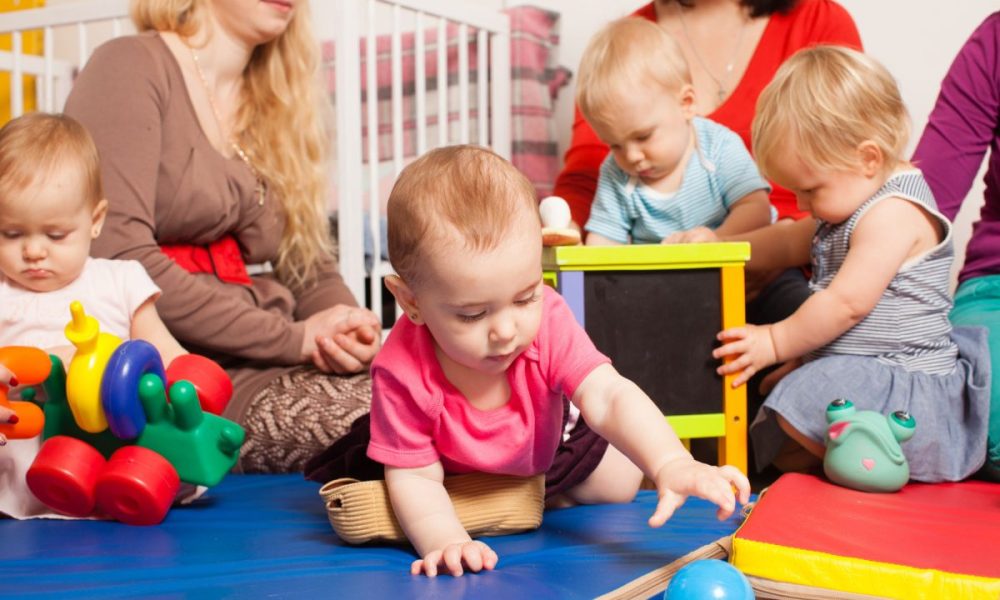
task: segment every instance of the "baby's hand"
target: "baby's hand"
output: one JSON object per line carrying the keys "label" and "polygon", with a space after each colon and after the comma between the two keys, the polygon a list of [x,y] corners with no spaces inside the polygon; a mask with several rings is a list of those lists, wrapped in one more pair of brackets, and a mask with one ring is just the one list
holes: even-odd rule
{"label": "baby's hand", "polygon": [[[16,387],[18,383],[12,372],[0,363],[0,382],[9,387]],[[0,423],[16,424],[19,420],[15,412],[11,409],[5,406],[0,406]],[[0,432],[0,446],[4,446],[8,443],[5,435]]]}
{"label": "baby's hand", "polygon": [[684,502],[688,496],[696,496],[710,501],[718,506],[717,516],[720,521],[732,515],[736,507],[736,499],[742,504],[749,502],[750,486],[747,477],[735,467],[729,465],[717,467],[698,462],[689,456],[668,462],[661,468],[655,477],[659,498],[656,510],[647,523],[652,527],[661,527]]}
{"label": "baby's hand", "polygon": [[[0,406],[0,423],[15,424],[19,422],[19,418],[13,410],[4,406]],[[5,446],[7,443],[7,439],[4,434],[0,433],[0,446]]]}
{"label": "baby's hand", "polygon": [[716,242],[720,241],[714,231],[706,227],[700,226],[689,230],[672,233],[662,240],[661,244],[698,243],[703,243]]}
{"label": "baby's hand", "polygon": [[18,382],[12,371],[11,371],[4,365],[0,362],[0,384],[6,385],[10,388],[17,387]]}
{"label": "baby's hand", "polygon": [[414,561],[411,566],[411,574],[416,575],[423,573],[430,577],[436,577],[439,567],[444,566],[452,576],[457,577],[463,575],[463,565],[471,572],[478,572],[483,569],[493,570],[498,562],[498,555],[486,544],[480,541],[470,541],[466,542],[450,544],[443,549],[431,551],[421,559]]}
{"label": "baby's hand", "polygon": [[747,325],[743,327],[728,329],[717,334],[717,338],[725,344],[713,350],[713,357],[718,359],[728,356],[735,356],[735,359],[718,367],[716,372],[722,375],[738,373],[731,384],[734,388],[746,382],[757,372],[761,369],[777,362],[776,352],[771,334],[771,326],[767,325],[763,326]]}

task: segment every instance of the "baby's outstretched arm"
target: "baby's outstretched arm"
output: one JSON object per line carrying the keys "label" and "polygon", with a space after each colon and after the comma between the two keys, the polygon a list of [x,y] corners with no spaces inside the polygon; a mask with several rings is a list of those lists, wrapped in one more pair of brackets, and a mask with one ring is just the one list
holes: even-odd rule
{"label": "baby's outstretched arm", "polygon": [[472,540],[459,521],[450,498],[443,484],[444,472],[440,461],[428,466],[419,468],[403,468],[385,467],[385,478],[394,512],[403,530],[421,558],[411,564],[411,573],[415,575],[423,573],[431,577],[436,576],[441,566],[454,576],[461,576],[464,568],[475,573],[483,569],[492,570],[498,562],[498,555],[485,543]]}
{"label": "baby's outstretched arm", "polygon": [[573,401],[579,408],[588,425],[623,453],[657,484],[659,499],[657,507],[649,522],[651,526],[660,527],[690,494],[704,498],[719,506],[718,516],[725,519],[735,511],[737,498],[743,504],[749,500],[750,486],[745,476],[734,467],[714,467],[695,461],[684,447],[660,411],[651,400],[636,384],[619,374],[611,365],[605,364],[596,368],[580,384],[573,396]]}

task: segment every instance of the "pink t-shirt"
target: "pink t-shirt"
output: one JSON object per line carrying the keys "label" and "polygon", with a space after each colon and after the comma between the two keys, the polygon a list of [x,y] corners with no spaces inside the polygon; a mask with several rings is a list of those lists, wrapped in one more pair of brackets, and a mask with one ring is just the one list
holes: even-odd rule
{"label": "pink t-shirt", "polygon": [[461,393],[448,382],[436,357],[433,340],[426,327],[415,325],[406,318],[398,322],[372,365],[373,391],[371,414],[371,440],[367,452],[369,457],[386,465],[403,468],[423,467],[440,460],[447,474],[456,474],[474,471],[521,476],[530,476],[545,472],[551,465],[560,440],[563,416],[563,395],[571,397],[584,378],[598,366],[611,361],[598,351],[572,314],[562,297],[548,286],[544,286],[541,324],[536,340],[508,367],[507,374],[511,393],[508,403],[497,409],[483,411],[472,407]]}

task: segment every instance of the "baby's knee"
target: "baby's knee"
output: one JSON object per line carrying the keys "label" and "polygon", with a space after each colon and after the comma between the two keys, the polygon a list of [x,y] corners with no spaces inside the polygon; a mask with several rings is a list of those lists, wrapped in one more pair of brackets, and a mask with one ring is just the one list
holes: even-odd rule
{"label": "baby's knee", "polygon": [[781,415],[777,414],[776,416],[778,424],[782,430],[791,440],[817,458],[822,459],[825,454],[825,447],[823,443],[815,441],[796,428]]}
{"label": "baby's knee", "polygon": [[623,481],[623,485],[618,488],[604,489],[604,498],[600,503],[615,504],[619,504],[630,503],[635,499],[636,495],[639,490],[641,481],[641,473],[637,481]]}
{"label": "baby's knee", "polygon": [[615,504],[632,502],[640,488],[643,477],[642,473],[633,463],[615,461],[611,464],[604,465],[605,469],[599,475],[594,482],[592,490],[596,497],[593,503],[602,503]]}
{"label": "baby's knee", "polygon": [[597,467],[585,481],[568,492],[568,496],[576,503],[584,504],[627,503],[632,501],[639,489],[642,478],[642,472],[614,447],[609,446],[604,457]]}

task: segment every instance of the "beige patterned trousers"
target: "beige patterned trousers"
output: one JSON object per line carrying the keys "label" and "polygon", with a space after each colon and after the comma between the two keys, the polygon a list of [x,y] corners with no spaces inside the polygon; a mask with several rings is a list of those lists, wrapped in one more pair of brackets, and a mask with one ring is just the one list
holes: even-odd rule
{"label": "beige patterned trousers", "polygon": [[353,421],[370,410],[371,400],[371,380],[368,373],[349,376],[326,375],[311,367],[300,367],[278,378],[265,387],[251,400],[243,425],[247,434],[238,465],[238,470],[247,473],[278,473],[302,471],[305,463],[313,454],[323,450],[346,433]]}

